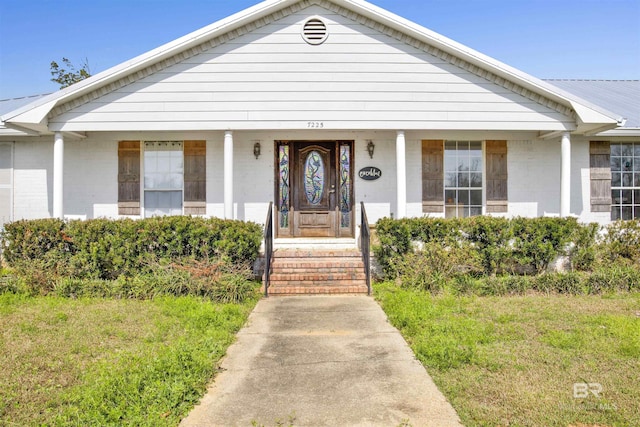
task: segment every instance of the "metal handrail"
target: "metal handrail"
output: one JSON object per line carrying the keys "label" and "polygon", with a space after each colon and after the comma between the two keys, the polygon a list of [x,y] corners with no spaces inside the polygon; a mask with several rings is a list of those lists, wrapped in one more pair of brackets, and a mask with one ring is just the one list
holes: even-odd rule
{"label": "metal handrail", "polygon": [[365,270],[367,289],[368,295],[371,295],[371,277],[370,254],[370,229],[366,213],[364,202],[361,202],[361,219],[360,244]]}
{"label": "metal handrail", "polygon": [[266,220],[265,225],[264,237],[265,257],[265,264],[264,275],[265,279],[264,286],[264,293],[265,297],[268,297],[268,289],[270,285],[271,264],[273,253],[273,225],[272,216],[273,206],[273,202],[270,202],[269,206]]}

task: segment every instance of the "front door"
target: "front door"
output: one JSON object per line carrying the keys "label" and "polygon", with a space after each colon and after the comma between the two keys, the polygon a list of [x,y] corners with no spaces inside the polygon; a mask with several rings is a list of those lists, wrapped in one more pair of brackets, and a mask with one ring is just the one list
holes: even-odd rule
{"label": "front door", "polygon": [[278,141],[277,146],[278,185],[276,189],[278,213],[278,237],[353,237],[353,218],[352,153],[353,143],[349,141]]}

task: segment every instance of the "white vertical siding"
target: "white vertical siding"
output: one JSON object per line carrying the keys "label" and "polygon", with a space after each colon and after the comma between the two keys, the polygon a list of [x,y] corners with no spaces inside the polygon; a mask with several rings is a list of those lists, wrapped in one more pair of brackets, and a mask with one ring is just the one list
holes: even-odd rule
{"label": "white vertical siding", "polygon": [[[51,128],[57,130],[146,130],[307,129],[310,122],[320,122],[325,129],[461,129],[562,130],[575,125],[573,119],[411,46],[318,6],[312,6],[128,85],[50,120]],[[303,23],[314,14],[325,20],[330,34],[326,42],[317,46],[308,45],[299,34]]]}

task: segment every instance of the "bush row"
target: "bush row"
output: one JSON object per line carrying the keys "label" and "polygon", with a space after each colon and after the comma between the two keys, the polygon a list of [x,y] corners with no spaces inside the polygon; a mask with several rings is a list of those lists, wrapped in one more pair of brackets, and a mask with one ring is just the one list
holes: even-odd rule
{"label": "bush row", "polygon": [[[599,289],[623,289],[624,285],[603,284],[602,271],[619,268],[626,272],[621,276],[614,272],[612,276],[635,280],[632,273],[640,268],[640,223],[636,221],[617,222],[603,229],[595,224],[581,224],[571,218],[517,218],[473,217],[460,219],[421,218],[394,220],[385,218],[379,221],[376,228],[379,243],[373,248],[386,279],[399,279],[404,286],[436,291],[451,279],[463,282],[481,282],[489,288],[504,289],[520,289],[542,291],[548,288],[559,292],[570,282],[587,293],[595,292]],[[566,256],[571,264],[569,276],[545,274],[550,263],[560,256]],[[594,271],[592,275],[576,273]]]}
{"label": "bush row", "polygon": [[49,274],[36,267],[21,267],[14,271],[0,271],[0,294],[7,293],[34,295],[53,295],[72,298],[85,297],[127,299],[150,299],[160,296],[197,296],[223,303],[238,303],[256,295],[256,284],[252,280],[253,273],[249,268],[235,266],[225,262],[214,263],[183,260],[181,263],[158,264],[147,267],[147,271],[133,276],[122,275],[116,279],[111,280],[99,279],[85,279]]}
{"label": "bush row", "polygon": [[163,259],[225,260],[233,264],[250,264],[257,258],[263,230],[255,223],[181,216],[171,216],[139,220],[123,219],[119,220],[97,219],[82,221],[65,221],[57,219],[25,220],[6,224],[2,234],[3,256],[8,265],[15,268],[36,264],[47,274],[83,279],[113,280],[123,275],[131,277],[149,271],[149,266]]}
{"label": "bush row", "polygon": [[439,282],[439,287],[430,290],[437,292],[447,287],[457,293],[487,296],[492,295],[522,295],[530,292],[579,295],[625,292],[640,292],[640,270],[631,266],[614,266],[608,267],[598,267],[594,272],[579,272],[545,273],[534,276],[505,275],[501,276],[488,276],[477,278],[467,275],[461,275],[445,281]]}
{"label": "bush row", "polygon": [[585,250],[596,232],[595,226],[582,226],[573,218],[521,218],[509,219],[494,217],[481,216],[457,219],[416,218],[399,220],[381,219],[376,226],[376,230],[380,244],[374,249],[378,260],[387,274],[395,273],[394,266],[398,259],[413,251],[415,245],[434,244],[447,248],[454,248],[464,250],[467,256],[476,261],[484,274],[494,274],[505,271],[514,271],[517,267],[534,272],[542,272],[557,257],[578,234],[588,235],[581,243],[581,249]]}

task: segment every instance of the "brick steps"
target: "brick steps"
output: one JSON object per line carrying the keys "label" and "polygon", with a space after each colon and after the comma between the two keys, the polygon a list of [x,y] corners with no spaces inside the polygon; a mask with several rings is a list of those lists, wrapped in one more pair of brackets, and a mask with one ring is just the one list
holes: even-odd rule
{"label": "brick steps", "polygon": [[269,289],[269,295],[294,295],[317,294],[367,294],[367,288],[365,284],[360,286],[310,286],[298,287],[294,286],[278,287],[271,286]]}
{"label": "brick steps", "polygon": [[269,294],[274,295],[323,294],[367,293],[366,278],[360,251],[353,249],[338,249],[334,250],[326,249],[279,249],[274,252],[270,281]]}

